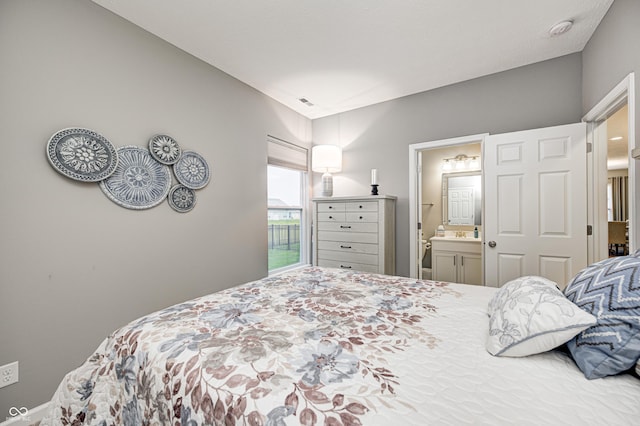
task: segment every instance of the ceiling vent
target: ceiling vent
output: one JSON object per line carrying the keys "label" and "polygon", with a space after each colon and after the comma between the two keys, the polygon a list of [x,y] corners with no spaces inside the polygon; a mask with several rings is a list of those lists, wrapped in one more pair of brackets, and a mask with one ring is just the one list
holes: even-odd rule
{"label": "ceiling vent", "polygon": [[299,101],[306,105],[310,107],[313,106],[314,106],[314,104],[310,102],[310,101],[305,98],[299,98]]}

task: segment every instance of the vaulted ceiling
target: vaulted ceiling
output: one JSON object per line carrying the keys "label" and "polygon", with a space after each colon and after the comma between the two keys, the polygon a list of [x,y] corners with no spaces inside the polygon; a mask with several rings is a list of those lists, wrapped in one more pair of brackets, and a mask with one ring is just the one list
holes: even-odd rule
{"label": "vaulted ceiling", "polygon": [[[529,64],[581,51],[614,0],[270,0],[92,0],[98,4],[310,118],[314,119]],[[556,37],[549,35],[551,26],[566,20],[574,22],[571,30]]]}

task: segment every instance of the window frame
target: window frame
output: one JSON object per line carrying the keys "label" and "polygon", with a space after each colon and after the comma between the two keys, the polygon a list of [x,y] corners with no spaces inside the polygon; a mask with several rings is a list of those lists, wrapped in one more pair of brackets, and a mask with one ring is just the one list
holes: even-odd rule
{"label": "window frame", "polygon": [[[289,167],[285,164],[269,161],[267,163],[267,177],[269,167],[275,167],[300,173],[300,206],[289,206],[288,209],[300,209],[300,259],[297,263],[274,269],[268,271],[269,276],[276,275],[288,271],[304,267],[310,265],[310,260],[311,222],[311,212],[309,207],[310,181],[310,174],[308,157],[309,153],[309,149],[277,139],[278,143],[292,145],[292,149],[304,149],[307,153],[307,170],[299,168]],[[267,216],[269,211],[272,207],[268,204],[269,196],[269,183],[267,178]],[[271,142],[276,138],[270,137],[267,139]]]}

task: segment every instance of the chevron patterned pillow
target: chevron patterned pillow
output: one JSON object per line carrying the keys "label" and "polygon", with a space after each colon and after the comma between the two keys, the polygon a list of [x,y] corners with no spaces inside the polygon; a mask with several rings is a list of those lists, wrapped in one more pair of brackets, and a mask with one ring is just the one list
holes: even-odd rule
{"label": "chevron patterned pillow", "polygon": [[565,290],[565,296],[577,305],[597,318],[597,323],[583,331],[566,344],[578,366],[588,379],[593,379],[618,374],[633,368],[640,358],[640,249],[632,255],[610,258],[591,265],[583,270],[574,277]]}

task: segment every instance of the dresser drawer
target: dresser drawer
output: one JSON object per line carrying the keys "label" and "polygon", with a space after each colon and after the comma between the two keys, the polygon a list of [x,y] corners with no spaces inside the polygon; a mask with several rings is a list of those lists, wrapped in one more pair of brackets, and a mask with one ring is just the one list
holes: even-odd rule
{"label": "dresser drawer", "polygon": [[366,233],[331,231],[324,231],[319,233],[317,237],[318,241],[318,245],[321,241],[329,241],[349,243],[350,242],[357,243],[378,244],[378,233]]}
{"label": "dresser drawer", "polygon": [[318,231],[322,232],[323,231],[343,232],[356,233],[378,233],[378,223],[371,223],[335,222],[319,222],[317,225]]}
{"label": "dresser drawer", "polygon": [[317,204],[317,211],[320,212],[344,212],[346,208],[346,203],[335,202],[335,203],[326,202],[322,202]]}
{"label": "dresser drawer", "polygon": [[349,241],[328,241],[322,240],[318,242],[318,250],[329,250],[347,252],[353,253],[378,254],[378,244],[357,243]]}
{"label": "dresser drawer", "polygon": [[345,252],[341,251],[323,250],[318,250],[318,259],[341,261],[356,263],[377,265],[378,261],[378,255],[374,254],[352,253]]}
{"label": "dresser drawer", "polygon": [[378,223],[378,212],[348,212],[345,214],[346,218],[346,222],[354,222],[358,223],[363,222],[373,222]]}
{"label": "dresser drawer", "polygon": [[374,212],[378,212],[378,203],[374,201],[364,201],[362,202],[349,202],[345,203],[345,210],[351,212],[355,211]]}
{"label": "dresser drawer", "polygon": [[318,221],[321,222],[345,222],[346,220],[346,214],[343,212],[319,212],[317,216],[318,216]]}
{"label": "dresser drawer", "polygon": [[378,265],[371,265],[346,262],[327,260],[318,260],[318,266],[324,267],[328,267],[345,269],[357,271],[374,273],[378,273]]}

